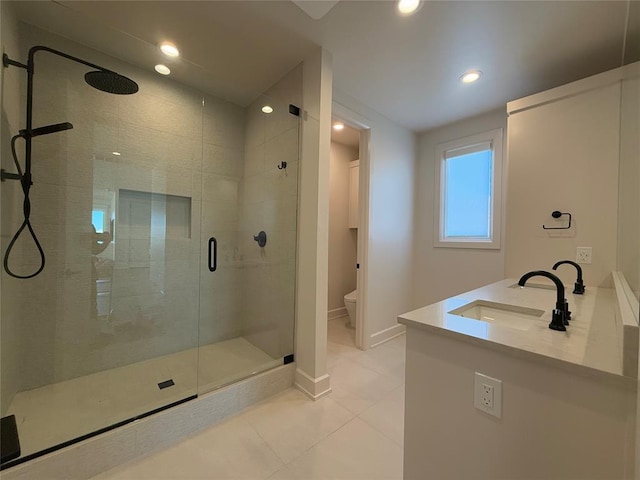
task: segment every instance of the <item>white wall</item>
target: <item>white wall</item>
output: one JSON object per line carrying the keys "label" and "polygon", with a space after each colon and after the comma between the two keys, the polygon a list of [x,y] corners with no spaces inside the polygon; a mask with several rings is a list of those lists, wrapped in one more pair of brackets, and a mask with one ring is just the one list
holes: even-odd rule
{"label": "white wall", "polygon": [[622,82],[621,113],[620,162],[619,183],[619,201],[618,250],[617,269],[623,272],[637,299],[640,298],[640,80],[639,75],[640,63],[634,65],[636,74],[631,74],[631,66],[627,67],[629,71],[628,77]]}
{"label": "white wall", "polygon": [[330,169],[330,200],[329,223],[328,310],[344,309],[344,295],[356,289],[356,278],[357,230],[348,228],[349,204],[349,163],[358,158],[358,149],[335,142],[331,142]]}
{"label": "white wall", "polygon": [[[623,272],[636,298],[635,305],[637,309],[640,292],[640,137],[638,133],[640,129],[640,63],[636,63],[627,67],[622,85],[621,102],[620,181],[619,211],[618,269]],[[636,413],[636,446],[640,446],[640,422],[638,418],[640,414],[640,357],[639,362]],[[636,454],[635,479],[640,480],[640,454]],[[640,317],[635,319],[640,323]]]}
{"label": "white wall", "polygon": [[[370,128],[369,207],[368,226],[359,227],[358,235],[365,235],[368,246],[366,257],[361,259],[361,268],[367,268],[362,273],[367,290],[364,302],[358,308],[364,308],[365,324],[364,348],[373,345],[396,333],[403,332],[403,327],[397,324],[396,316],[412,308],[413,258],[413,225],[414,193],[413,182],[415,158],[415,136],[411,131],[397,125],[385,117],[342,92],[334,91],[334,98],[337,103],[360,117],[363,123]],[[366,189],[361,175],[360,188]]]}
{"label": "white wall", "polygon": [[[578,94],[581,82],[593,80],[585,80],[541,94],[541,106],[535,98],[531,100],[532,107],[511,114],[508,121],[508,165],[505,276],[516,278],[531,270],[550,270],[555,262],[564,259],[575,260],[577,246],[593,247],[592,265],[582,265],[585,285],[600,286],[607,282],[610,274],[616,267],[617,245],[620,84],[616,83]],[[572,229],[566,230],[543,230],[542,224],[555,224],[550,213],[555,210],[573,213]],[[558,269],[558,275],[566,285],[572,286],[576,277],[575,269],[565,266]],[[566,92],[570,88],[573,95],[552,99],[554,92]],[[528,100],[520,99],[516,104],[525,104]]]}
{"label": "white wall", "polygon": [[[617,265],[618,270],[623,272],[636,298],[635,306],[640,296],[640,134],[640,80],[638,76],[640,68],[640,63],[636,63],[627,67],[627,72],[622,83],[621,98],[621,128],[620,151],[619,196],[618,254]],[[640,424],[638,420],[640,413],[640,358],[639,361],[638,386],[636,392],[636,450],[640,445]],[[640,454],[636,453],[635,479],[640,480]]]}
{"label": "white wall", "polygon": [[[419,134],[415,182],[416,194],[416,207],[414,219],[416,230],[415,251],[416,267],[414,273],[414,286],[413,293],[415,306],[424,306],[475,288],[500,280],[504,278],[504,246],[497,250],[446,248],[434,248],[434,231],[435,199],[436,146],[441,143],[499,128],[506,130],[506,111],[502,108],[492,112],[460,121],[453,124]],[[506,165],[505,158],[502,165]]]}
{"label": "white wall", "polygon": [[329,377],[326,371],[327,335],[328,244],[329,208],[329,172],[332,82],[332,61],[330,53],[318,47],[318,50],[303,62],[303,120],[302,124],[298,214],[298,244],[295,347],[296,365],[295,385],[312,398],[317,398],[330,392]]}

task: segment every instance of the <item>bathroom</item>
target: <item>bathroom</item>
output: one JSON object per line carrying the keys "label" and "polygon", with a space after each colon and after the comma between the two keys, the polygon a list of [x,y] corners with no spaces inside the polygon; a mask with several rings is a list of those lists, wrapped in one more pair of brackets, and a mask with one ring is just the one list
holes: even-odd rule
{"label": "bathroom", "polygon": [[[295,42],[296,53],[267,67],[256,55],[247,65],[235,65],[233,55],[225,57],[238,77],[224,85],[195,85],[184,80],[208,77],[219,65],[167,59],[157,51],[156,39],[126,38],[124,17],[105,2],[90,8],[83,2],[72,8],[51,2],[34,9],[3,2],[3,52],[16,61],[25,62],[30,45],[45,44],[114,70],[139,82],[141,92],[120,98],[89,89],[83,81],[84,68],[45,52],[36,54],[35,126],[72,122],[74,129],[34,138],[31,222],[45,249],[47,267],[31,281],[2,277],[2,408],[13,394],[39,385],[59,383],[140,362],[185,353],[177,363],[186,367],[183,377],[171,367],[153,367],[152,387],[163,396],[159,402],[145,400],[107,420],[87,415],[100,423],[36,447],[26,455],[133,419],[122,429],[84,439],[83,448],[104,449],[110,438],[126,446],[124,455],[87,470],[92,474],[169,445],[203,426],[186,422],[206,411],[213,424],[293,384],[317,403],[339,393],[328,368],[327,311],[341,308],[340,303],[327,304],[331,274],[330,142],[332,117],[364,132],[358,153],[362,225],[345,233],[361,267],[341,265],[358,277],[357,315],[363,328],[348,330],[359,347],[374,352],[403,335],[404,327],[396,323],[397,314],[505,277],[505,251],[456,251],[433,248],[433,167],[429,150],[452,137],[507,126],[503,108],[495,104],[470,116],[456,111],[457,121],[410,128],[388,119],[391,115],[364,94],[365,102],[344,91],[348,83],[336,83],[347,62],[337,55],[339,38],[322,43],[310,16],[302,21],[296,5],[250,6],[207,3],[186,5],[193,31],[212,29],[193,20],[208,15],[217,18],[211,49],[228,41],[229,26],[251,20],[253,48],[261,34],[285,18],[314,37]],[[17,67],[3,68],[2,168],[15,172],[7,140],[24,127],[24,71]],[[22,195],[19,184],[8,179],[2,183],[2,254],[22,221]],[[27,241],[12,253],[9,264],[22,274],[38,270],[37,253]],[[597,71],[585,67],[591,56],[573,73],[559,72],[539,91],[609,69],[599,62]],[[241,364],[252,356],[234,348],[209,356],[203,347],[235,340],[257,351],[258,363]],[[151,422],[174,415],[188,427],[169,436]],[[89,252],[92,230],[113,240],[100,253]],[[104,402],[140,398],[111,384]],[[261,80],[243,98],[235,87],[253,75]],[[29,19],[30,26],[13,38],[11,16]],[[166,79],[154,72],[147,59],[170,66],[173,74]],[[356,14],[358,2],[341,2],[333,13]],[[212,380],[202,364],[231,367]],[[131,18],[144,19],[150,11],[131,1]],[[145,418],[146,413],[185,401],[179,406]],[[100,281],[93,306],[91,286],[95,274]],[[383,16],[381,5],[370,23],[373,30]],[[167,257],[154,265],[153,253],[162,249]],[[451,7],[428,5],[417,14]],[[289,105],[302,107],[301,118],[290,113]],[[48,88],[59,88],[64,94],[47,97]],[[160,389],[158,385],[171,379],[175,385]],[[77,403],[63,403],[63,410],[73,410]],[[260,246],[260,232],[266,232],[266,244]],[[76,93],[82,90],[91,100],[90,104]],[[366,72],[373,86],[376,71]],[[459,91],[467,105],[471,94]],[[157,93],[172,84],[171,94]],[[218,96],[208,93],[217,89],[228,93]],[[455,80],[464,69],[455,65]],[[574,255],[568,246],[561,256]],[[231,50],[243,51],[242,41]],[[255,18],[268,20],[263,28]],[[359,39],[359,51],[368,51]]]}

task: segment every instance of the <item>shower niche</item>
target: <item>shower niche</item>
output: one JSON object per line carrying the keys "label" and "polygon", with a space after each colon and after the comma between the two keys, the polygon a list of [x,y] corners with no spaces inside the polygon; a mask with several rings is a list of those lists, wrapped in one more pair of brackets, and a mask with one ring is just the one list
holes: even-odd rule
{"label": "shower niche", "polygon": [[191,240],[191,198],[182,196],[143,192],[121,189],[118,196],[118,214],[116,220],[117,230],[114,238],[116,245],[115,251],[117,263],[130,268],[149,268],[153,262],[164,261],[168,249],[181,250],[181,242]]}
{"label": "shower niche", "polygon": [[[188,197],[123,189],[119,189],[112,204],[104,201],[94,191],[94,203],[92,215],[99,220],[93,224],[97,235],[105,235],[109,244],[103,251],[98,244],[92,260],[96,270],[96,288],[98,316],[103,325],[102,332],[108,335],[134,335],[151,329],[162,328],[164,304],[155,298],[156,292],[164,292],[166,288],[166,279],[180,274],[176,269],[186,260],[181,254],[188,251],[191,240],[191,217],[192,199]],[[100,219],[112,215],[104,228],[100,231]]]}

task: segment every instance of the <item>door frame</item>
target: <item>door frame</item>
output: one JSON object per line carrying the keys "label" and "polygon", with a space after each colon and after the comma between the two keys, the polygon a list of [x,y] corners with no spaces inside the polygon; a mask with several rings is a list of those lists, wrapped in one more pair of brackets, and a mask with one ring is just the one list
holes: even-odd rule
{"label": "door frame", "polygon": [[368,275],[368,256],[370,185],[370,165],[372,129],[367,118],[337,102],[332,101],[332,117],[341,121],[347,125],[360,131],[359,150],[359,177],[358,210],[357,262],[360,266],[357,270],[356,283],[357,299],[356,306],[356,347],[367,351],[370,347],[370,326],[367,321]]}

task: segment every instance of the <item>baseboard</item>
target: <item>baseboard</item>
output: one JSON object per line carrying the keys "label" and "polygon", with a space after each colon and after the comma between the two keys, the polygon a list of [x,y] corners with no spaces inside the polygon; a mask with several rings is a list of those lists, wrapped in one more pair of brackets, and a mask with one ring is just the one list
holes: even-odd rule
{"label": "baseboard", "polygon": [[293,385],[296,363],[290,363],[206,394],[177,406],[99,435],[49,454],[2,471],[2,480],[25,480],[39,478],[60,478],[87,479],[125,463],[168,447],[206,428],[210,427],[239,412],[245,408],[285,390]]}
{"label": "baseboard", "polygon": [[370,347],[375,347],[384,343],[388,341],[405,333],[405,325],[398,324],[373,334],[370,337]]}
{"label": "baseboard", "polygon": [[330,380],[330,376],[326,374],[315,379],[299,369],[297,369],[295,373],[295,387],[301,391],[311,399],[316,400],[331,393]]}
{"label": "baseboard", "polygon": [[328,311],[327,319],[330,320],[347,316],[348,314],[345,306],[340,308],[334,309]]}

